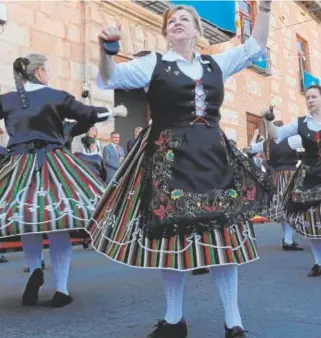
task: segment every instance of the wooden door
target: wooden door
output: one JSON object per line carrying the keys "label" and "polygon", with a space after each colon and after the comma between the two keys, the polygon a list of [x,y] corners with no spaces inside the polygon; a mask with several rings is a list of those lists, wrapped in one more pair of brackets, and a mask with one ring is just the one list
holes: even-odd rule
{"label": "wooden door", "polygon": [[264,136],[266,136],[262,134],[264,133],[262,117],[258,115],[252,114],[247,112],[247,138],[248,144],[249,144],[253,136],[255,129],[260,129],[260,134]]}

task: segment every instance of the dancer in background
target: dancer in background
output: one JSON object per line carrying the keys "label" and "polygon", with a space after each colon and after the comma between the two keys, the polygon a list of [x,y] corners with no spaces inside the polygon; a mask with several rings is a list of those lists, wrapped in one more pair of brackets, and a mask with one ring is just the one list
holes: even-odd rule
{"label": "dancer in background", "polygon": [[[300,117],[286,125],[277,128],[274,123],[264,119],[270,135],[279,143],[287,139],[292,136],[297,135],[301,136],[301,143],[296,146],[306,149],[302,158],[302,164],[292,177],[287,190],[285,193],[284,206],[286,213],[288,219],[293,226],[297,233],[309,240],[315,263],[307,276],[312,277],[321,276],[321,225],[320,221],[321,217],[321,86],[317,85],[313,85],[308,88],[305,94],[307,107],[309,111],[308,115],[304,117]],[[263,116],[267,117],[268,113],[264,111]]]}
{"label": "dancer in background", "polygon": [[[275,212],[279,214],[281,206],[281,201],[284,190],[296,169],[298,161],[298,155],[296,149],[301,148],[301,138],[298,136],[293,136],[285,140],[278,144],[272,139],[267,141],[255,142],[259,137],[259,129],[255,130],[255,131],[248,150],[249,154],[264,153],[267,157],[267,149],[269,149],[270,158],[267,164],[272,167],[274,171],[274,183],[276,187],[275,204],[276,205]],[[277,216],[282,227],[283,233],[282,247],[284,251],[302,251],[303,249],[300,245],[293,240],[294,229],[289,223],[284,215]],[[283,125],[283,121],[273,121],[274,125],[278,127]],[[267,142],[269,142],[269,147],[267,147]]]}
{"label": "dancer in background", "polygon": [[102,195],[104,184],[78,159],[66,150],[63,126],[65,118],[80,121],[89,125],[108,119],[112,114],[108,109],[86,106],[75,100],[73,96],[65,92],[48,87],[49,71],[46,57],[39,54],[31,54],[23,58],[16,59],[13,65],[16,91],[0,95],[0,118],[4,119],[9,138],[8,147],[9,158],[0,170],[0,238],[20,235],[24,251],[31,273],[23,295],[22,305],[33,305],[37,303],[39,290],[44,282],[44,274],[41,268],[42,246],[42,234],[48,234],[51,259],[56,282],[56,292],[52,300],[52,307],[63,307],[73,300],[69,294],[67,286],[71,253],[71,245],[68,230],[85,229],[96,203]]}
{"label": "dancer in background", "polygon": [[207,267],[211,269],[211,274],[216,282],[225,312],[225,338],[246,337],[238,306],[238,266],[258,259],[255,236],[249,219],[268,204],[269,188],[265,187],[264,177],[249,159],[229,143],[219,126],[220,116],[219,110],[224,98],[224,81],[230,76],[245,68],[262,55],[267,43],[271,1],[260,1],[258,13],[252,36],[244,44],[217,55],[200,55],[196,49],[198,36],[202,34],[201,20],[194,8],[187,6],[172,6],[164,12],[162,32],[171,50],[163,55],[152,52],[145,56],[125,63],[115,64],[110,56],[104,53],[103,44],[105,40],[121,39],[119,29],[110,27],[102,31],[100,37],[101,54],[100,71],[97,82],[101,89],[121,89],[148,88],[148,97],[152,121],[151,126],[142,132],[115,175],[114,184],[110,184],[93,216],[95,221],[88,228],[92,235],[94,248],[114,260],[130,266],[161,270],[165,288],[167,307],[164,319],[158,323],[148,337],[153,338],[187,338],[187,325],[184,319],[182,306],[185,272]]}

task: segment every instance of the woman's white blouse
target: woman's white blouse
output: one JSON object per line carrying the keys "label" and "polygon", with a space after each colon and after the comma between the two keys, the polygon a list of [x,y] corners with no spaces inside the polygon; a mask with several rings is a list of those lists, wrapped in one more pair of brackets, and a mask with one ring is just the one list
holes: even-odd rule
{"label": "woman's white blouse", "polygon": [[[300,136],[298,135],[294,135],[296,136],[292,136],[287,139],[289,146],[291,149],[296,150],[302,148],[302,141]],[[253,144],[252,144],[248,147],[248,151],[250,154],[263,153],[264,153],[264,145],[265,141],[263,141]]]}
{"label": "woman's white blouse", "polygon": [[[116,64],[112,75],[108,81],[108,83],[104,83],[100,75],[97,76],[97,86],[101,89],[125,89],[148,88],[155,67],[157,62],[157,57],[155,51],[145,56],[127,62]],[[263,55],[264,51],[253,37],[250,37],[244,44],[231,48],[227,51],[219,54],[211,55],[222,71],[224,82],[230,76],[249,66]],[[171,50],[162,56],[162,60],[169,61],[176,61],[179,68],[183,73],[195,81],[201,79],[203,72],[202,63],[208,63],[208,61],[202,60],[200,54],[196,51],[193,61],[189,62],[180,55]],[[201,107],[205,104],[206,98],[202,84],[202,82],[195,87],[195,106],[197,115],[203,115],[204,112],[196,107]]]}

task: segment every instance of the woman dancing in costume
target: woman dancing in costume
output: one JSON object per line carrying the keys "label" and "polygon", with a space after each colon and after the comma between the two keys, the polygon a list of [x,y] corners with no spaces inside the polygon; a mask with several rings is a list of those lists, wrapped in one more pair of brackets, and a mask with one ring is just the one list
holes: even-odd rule
{"label": "woman dancing in costume", "polygon": [[321,276],[321,171],[321,86],[313,85],[306,90],[306,101],[309,114],[281,127],[274,126],[272,122],[265,120],[270,136],[274,138],[277,142],[281,142],[289,137],[298,134],[301,138],[301,148],[306,149],[302,158],[302,164],[293,176],[285,192],[284,207],[288,218],[298,234],[310,240],[310,246],[314,257],[315,263],[307,276],[314,277]]}
{"label": "woman dancing in costume", "polygon": [[42,234],[47,232],[50,243],[50,252],[56,283],[56,290],[52,302],[52,307],[61,307],[70,303],[72,299],[68,292],[67,285],[71,252],[71,245],[68,230],[85,229],[97,201],[101,196],[105,185],[78,159],[66,150],[63,129],[63,122],[65,118],[77,120],[89,125],[105,120],[112,114],[108,109],[85,106],[68,93],[48,87],[48,68],[45,55],[31,54],[23,58],[18,58],[13,65],[17,91],[0,95],[0,118],[4,119],[9,138],[8,146],[9,158],[3,165],[0,171],[0,238],[20,235],[24,251],[31,273],[23,295],[23,305],[33,305],[37,304],[39,288],[44,284],[44,274],[41,268],[42,246]]}
{"label": "woman dancing in costume", "polygon": [[[302,148],[300,136],[296,135],[284,140],[278,145],[273,138],[266,141],[255,143],[255,141],[259,135],[259,130],[255,130],[251,144],[248,149],[249,154],[263,153],[267,155],[267,149],[269,149],[270,156],[268,163],[273,169],[274,173],[274,183],[276,187],[276,194],[274,199],[275,211],[275,217],[272,219],[277,219],[282,226],[283,232],[282,249],[285,251],[302,251],[303,249],[297,242],[293,241],[293,228],[282,214],[281,199],[282,199],[284,190],[295,171],[299,158],[296,149]],[[283,121],[273,121],[274,125],[278,127],[283,126]],[[269,142],[269,148],[267,146],[267,142]]]}
{"label": "woman dancing in costume", "polygon": [[174,6],[164,12],[163,34],[172,50],[163,55],[152,53],[126,63],[114,64],[111,57],[103,52],[103,40],[119,39],[119,29],[110,27],[100,34],[101,51],[100,72],[97,80],[99,87],[104,89],[115,88],[128,89],[149,87],[147,92],[153,124],[141,133],[107,189],[93,216],[95,221],[88,228],[92,235],[92,244],[96,250],[121,263],[136,267],[160,269],[164,280],[167,308],[164,320],[160,321],[147,337],[152,338],[186,338],[187,326],[182,314],[182,303],[185,272],[209,266],[224,305],[226,338],[246,337],[239,311],[237,298],[238,278],[238,265],[258,260],[254,233],[249,220],[264,204],[263,197],[266,191],[262,184],[265,177],[246,157],[227,141],[219,126],[220,115],[219,109],[223,102],[225,79],[251,64],[265,49],[268,35],[271,1],[261,1],[252,37],[245,44],[218,55],[200,55],[196,50],[197,35],[202,34],[201,21],[195,10],[187,6]]}

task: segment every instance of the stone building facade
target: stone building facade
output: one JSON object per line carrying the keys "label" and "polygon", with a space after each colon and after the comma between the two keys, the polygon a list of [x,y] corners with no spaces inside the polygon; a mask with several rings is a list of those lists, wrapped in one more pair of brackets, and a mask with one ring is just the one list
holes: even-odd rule
{"label": "stone building facade", "polygon": [[[134,58],[134,54],[142,50],[155,50],[161,52],[166,50],[166,42],[160,33],[161,17],[131,0],[89,1],[0,1],[5,10],[7,19],[0,27],[0,93],[11,90],[14,86],[12,72],[12,63],[15,58],[30,52],[45,53],[48,57],[52,75],[51,86],[71,92],[79,99],[85,82],[90,85],[93,104],[113,106],[118,94],[113,91],[99,91],[95,85],[95,78],[97,73],[98,53],[97,35],[104,25],[121,24],[123,37],[121,51],[117,58],[120,63]],[[239,147],[247,146],[253,127],[260,122],[255,116],[262,108],[272,104],[276,106],[277,116],[286,122],[306,112],[304,96],[300,87],[300,68],[298,55],[299,41],[304,47],[304,68],[316,78],[321,78],[321,34],[320,17],[317,10],[308,11],[306,6],[294,1],[274,1],[271,24],[271,32],[269,40],[271,75],[263,74],[253,69],[247,69],[227,80],[225,100],[222,112],[222,126],[230,138],[236,139]],[[227,42],[212,46],[203,38],[198,44],[202,53],[217,53],[241,42],[244,31],[239,23],[236,37]],[[110,131],[114,128],[114,121],[99,126],[100,138],[107,142]],[[132,94],[130,107],[139,106]],[[131,128],[135,126],[135,117],[131,117]],[[145,103],[140,103],[143,111]],[[6,138],[2,135],[2,144]],[[254,12],[250,16],[253,21]],[[120,98],[117,103],[122,103]],[[314,1],[308,3],[319,3]]]}

